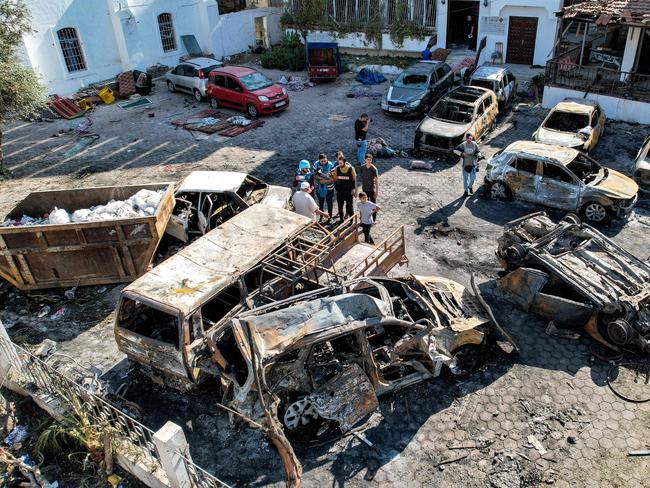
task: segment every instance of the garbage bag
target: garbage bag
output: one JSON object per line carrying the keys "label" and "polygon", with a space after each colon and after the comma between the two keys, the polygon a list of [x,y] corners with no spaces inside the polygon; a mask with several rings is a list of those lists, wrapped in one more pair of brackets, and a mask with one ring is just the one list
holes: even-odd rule
{"label": "garbage bag", "polygon": [[66,210],[55,207],[49,214],[49,224],[65,224],[70,223],[70,216]]}
{"label": "garbage bag", "polygon": [[362,68],[359,72],[355,78],[357,81],[365,85],[371,85],[383,83],[386,79],[383,74],[379,72],[373,71],[367,68]]}

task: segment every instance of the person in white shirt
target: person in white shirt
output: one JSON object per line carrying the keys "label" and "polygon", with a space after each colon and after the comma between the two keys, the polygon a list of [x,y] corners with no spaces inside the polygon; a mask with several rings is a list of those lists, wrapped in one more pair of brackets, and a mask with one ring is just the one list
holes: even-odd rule
{"label": "person in white shirt", "polygon": [[300,190],[295,193],[293,197],[293,203],[296,213],[307,217],[316,220],[316,216],[322,216],[327,219],[329,218],[329,214],[319,209],[318,205],[310,194],[311,192],[311,187],[309,182],[303,181],[300,185]]}

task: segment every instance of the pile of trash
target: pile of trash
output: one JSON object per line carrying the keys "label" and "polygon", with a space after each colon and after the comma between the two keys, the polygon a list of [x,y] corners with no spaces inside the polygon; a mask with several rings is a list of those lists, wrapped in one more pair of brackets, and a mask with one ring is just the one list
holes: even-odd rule
{"label": "pile of trash", "polygon": [[252,121],[242,116],[234,116],[227,119],[227,122],[233,125],[240,126],[244,127],[250,125]]}
{"label": "pile of trash", "polygon": [[303,81],[301,77],[294,77],[290,76],[288,79],[283,75],[278,82],[281,85],[285,85],[288,90],[293,91],[302,91],[306,88],[315,86],[315,84],[309,81]]}
{"label": "pile of trash", "polygon": [[163,196],[164,190],[155,191],[142,189],[126,200],[111,200],[106,204],[75,210],[71,213],[64,209],[55,207],[50,213],[37,217],[32,217],[25,215],[19,220],[7,220],[0,225],[4,227],[55,224],[63,224],[131,218],[150,216],[154,215]]}

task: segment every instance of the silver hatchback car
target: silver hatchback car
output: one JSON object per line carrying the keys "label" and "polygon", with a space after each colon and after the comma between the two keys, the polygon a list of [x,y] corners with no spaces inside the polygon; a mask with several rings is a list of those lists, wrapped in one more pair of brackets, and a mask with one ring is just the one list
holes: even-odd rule
{"label": "silver hatchback car", "polygon": [[181,91],[192,93],[195,99],[200,102],[206,97],[206,90],[209,74],[213,70],[223,65],[223,63],[210,58],[199,57],[190,59],[181,63],[171,70],[167,72],[165,76],[167,86],[170,92]]}
{"label": "silver hatchback car", "polygon": [[495,199],[510,199],[514,197],[571,212],[578,212],[591,223],[604,223],[611,217],[627,218],[636,202],[638,187],[634,180],[614,170],[601,166],[598,162],[575,149],[527,141],[516,141],[492,157],[487,164],[485,182],[490,196]]}

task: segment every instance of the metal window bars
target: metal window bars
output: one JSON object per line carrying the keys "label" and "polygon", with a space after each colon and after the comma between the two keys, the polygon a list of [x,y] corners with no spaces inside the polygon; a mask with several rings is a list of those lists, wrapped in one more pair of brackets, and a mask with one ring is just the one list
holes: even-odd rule
{"label": "metal window bars", "polygon": [[175,51],[177,47],[172,17],[172,13],[162,13],[157,16],[163,50],[165,52]]}
{"label": "metal window bars", "polygon": [[86,70],[87,68],[86,62],[83,53],[77,31],[75,28],[63,28],[57,31],[57,35],[67,70],[71,73]]}

